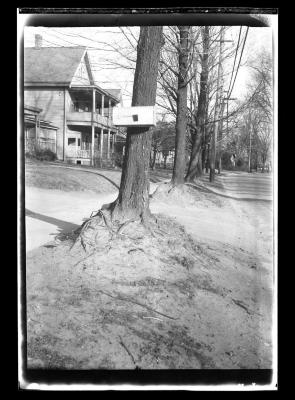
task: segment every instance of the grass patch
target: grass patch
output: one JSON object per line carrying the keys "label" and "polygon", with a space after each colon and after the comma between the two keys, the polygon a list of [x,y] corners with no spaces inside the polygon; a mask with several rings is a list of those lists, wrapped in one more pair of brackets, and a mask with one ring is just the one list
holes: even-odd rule
{"label": "grass patch", "polygon": [[95,173],[76,168],[68,168],[60,165],[56,166],[45,162],[37,162],[34,160],[30,160],[26,162],[25,173],[25,180],[26,186],[47,189],[52,189],[66,191],[88,191],[102,194],[114,192],[119,184],[121,175],[120,171],[105,171],[99,170]]}

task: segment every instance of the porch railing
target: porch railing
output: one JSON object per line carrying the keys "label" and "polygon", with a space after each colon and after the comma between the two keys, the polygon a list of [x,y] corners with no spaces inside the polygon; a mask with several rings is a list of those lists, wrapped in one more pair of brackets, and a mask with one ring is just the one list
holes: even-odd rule
{"label": "porch railing", "polygon": [[[87,159],[91,159],[91,150],[82,150],[74,148],[72,149],[68,147],[66,151],[66,154],[68,158]],[[94,150],[94,157],[92,157],[96,160],[100,160],[101,159],[101,155],[100,150]],[[104,159],[108,159],[107,158],[106,154],[103,154],[102,158]]]}
{"label": "porch railing", "polygon": [[[92,120],[92,113],[90,112],[69,112],[67,115],[67,121],[70,125],[70,123],[76,124],[81,123],[86,123],[90,125]],[[94,117],[94,121],[99,124],[102,125],[108,126],[112,125],[112,117],[110,114],[110,118],[107,116],[103,116],[95,112]]]}
{"label": "porch railing", "polygon": [[75,158],[87,158],[87,159],[91,158],[91,150],[82,150],[74,148],[72,149],[68,147],[66,153],[68,157]]}

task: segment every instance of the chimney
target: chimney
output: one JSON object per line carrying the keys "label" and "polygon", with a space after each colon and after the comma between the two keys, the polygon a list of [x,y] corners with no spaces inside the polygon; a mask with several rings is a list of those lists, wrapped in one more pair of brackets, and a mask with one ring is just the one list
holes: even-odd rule
{"label": "chimney", "polygon": [[40,49],[42,46],[42,36],[40,34],[36,34],[35,37],[35,47],[36,49]]}

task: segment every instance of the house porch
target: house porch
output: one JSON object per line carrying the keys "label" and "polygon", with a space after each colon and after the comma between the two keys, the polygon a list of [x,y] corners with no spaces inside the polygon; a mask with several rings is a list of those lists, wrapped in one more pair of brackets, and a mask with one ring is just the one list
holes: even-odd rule
{"label": "house porch", "polygon": [[[103,128],[95,127],[93,136],[91,127],[86,126],[78,131],[74,130],[71,126],[72,130],[67,132],[66,151],[66,160],[71,163],[86,165],[96,165],[111,164],[112,162],[116,139],[116,132]],[[92,138],[94,138],[94,142],[92,147]]]}

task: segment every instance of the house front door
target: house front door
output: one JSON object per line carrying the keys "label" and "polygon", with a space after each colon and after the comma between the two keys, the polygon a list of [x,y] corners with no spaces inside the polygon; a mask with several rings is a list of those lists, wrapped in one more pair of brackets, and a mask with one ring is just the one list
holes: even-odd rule
{"label": "house front door", "polygon": [[79,157],[79,153],[81,148],[81,139],[78,137],[74,136],[70,136],[68,137],[67,150],[67,155],[70,157],[75,157],[73,158]]}
{"label": "house front door", "polygon": [[81,149],[81,139],[79,136],[76,141],[76,145],[77,151],[80,151]]}

